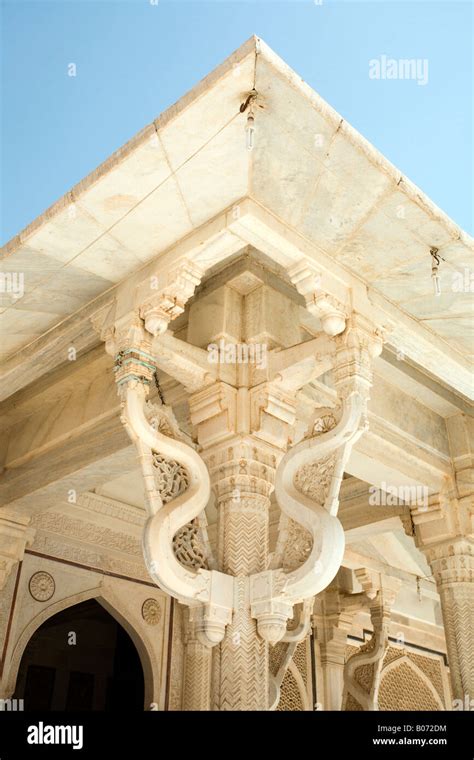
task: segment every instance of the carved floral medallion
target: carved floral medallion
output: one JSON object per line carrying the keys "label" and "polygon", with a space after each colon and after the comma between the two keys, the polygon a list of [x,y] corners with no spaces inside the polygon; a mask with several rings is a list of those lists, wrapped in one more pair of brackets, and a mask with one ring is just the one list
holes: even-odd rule
{"label": "carved floral medallion", "polygon": [[161,607],[159,603],[155,598],[149,598],[145,600],[142,606],[142,616],[146,623],[153,626],[158,625],[161,618]]}
{"label": "carved floral medallion", "polygon": [[48,573],[44,571],[39,571],[32,575],[29,582],[29,590],[31,595],[35,600],[44,602],[52,598],[55,592],[55,583],[53,577]]}

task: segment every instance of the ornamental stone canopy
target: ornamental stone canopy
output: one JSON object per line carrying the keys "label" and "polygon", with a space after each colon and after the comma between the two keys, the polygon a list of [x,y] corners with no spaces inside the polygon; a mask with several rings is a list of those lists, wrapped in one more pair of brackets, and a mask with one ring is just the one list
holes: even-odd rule
{"label": "ornamental stone canopy", "polygon": [[3,467],[0,478],[0,644],[3,648],[0,697],[12,696],[26,645],[41,624],[75,605],[95,598],[126,627],[145,663],[145,705],[184,710],[449,709],[453,699],[473,698],[473,532],[472,317],[470,293],[457,285],[472,252],[472,240],[353,129],[258,38],[252,37],[219,67],[6,246],[7,272],[23,275],[22,285],[0,316],[6,339],[0,378]]}

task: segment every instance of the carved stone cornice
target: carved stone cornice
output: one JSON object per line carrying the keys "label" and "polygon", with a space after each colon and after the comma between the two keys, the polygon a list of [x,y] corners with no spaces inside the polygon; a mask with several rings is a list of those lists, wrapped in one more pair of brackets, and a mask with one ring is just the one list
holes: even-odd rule
{"label": "carved stone cornice", "polygon": [[130,555],[120,555],[107,551],[104,547],[92,546],[87,547],[83,544],[76,543],[69,537],[44,531],[37,531],[33,546],[34,550],[58,559],[83,565],[89,569],[104,573],[112,573],[149,582],[150,577],[142,557],[138,558],[134,561]]}
{"label": "carved stone cornice", "polygon": [[68,516],[59,512],[46,511],[33,517],[32,526],[38,531],[42,531],[52,535],[61,536],[84,545],[95,546],[107,551],[124,553],[136,557],[143,557],[138,536],[132,536],[125,532],[120,532],[107,527]]}
{"label": "carved stone cornice", "polygon": [[121,522],[129,523],[138,526],[143,526],[146,516],[143,510],[107,497],[91,492],[86,492],[79,495],[77,499],[77,505],[81,510],[85,510],[94,514],[98,514],[115,519]]}

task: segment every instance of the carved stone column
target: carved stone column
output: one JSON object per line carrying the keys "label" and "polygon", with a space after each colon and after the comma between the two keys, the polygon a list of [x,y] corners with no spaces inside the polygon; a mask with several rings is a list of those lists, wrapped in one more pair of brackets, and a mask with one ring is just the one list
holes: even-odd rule
{"label": "carved stone column", "polygon": [[454,699],[474,700],[474,648],[473,641],[474,619],[474,541],[459,540],[427,551],[426,555],[432,569],[440,596],[453,693]]}
{"label": "carved stone column", "polygon": [[474,699],[474,642],[472,634],[474,627],[474,540],[472,536],[472,503],[467,500],[442,499],[438,502],[432,503],[427,510],[419,509],[411,511],[416,529],[417,546],[423,551],[432,570],[440,597],[452,687],[454,699],[462,700],[463,704]]}
{"label": "carved stone column", "polygon": [[[238,490],[232,488],[228,493],[222,483],[217,483],[219,518],[218,552],[221,569],[235,577],[235,609],[232,622],[227,628],[225,637],[216,656],[220,659],[221,675],[216,701],[220,710],[268,710],[268,645],[257,633],[257,621],[251,616],[250,599],[250,575],[265,569],[268,557],[268,529],[270,500],[269,495],[270,483],[263,478],[252,478],[249,471],[260,464],[253,459],[241,459],[235,463],[240,473]],[[250,450],[239,455],[253,455]]]}
{"label": "carved stone column", "polygon": [[417,546],[423,551],[432,570],[440,597],[445,633],[453,696],[463,704],[469,704],[474,698],[474,639],[472,633],[474,628],[474,418],[460,413],[446,420],[453,472],[453,478],[446,486],[444,492],[431,498],[427,509],[422,507],[412,510]]}
{"label": "carved stone column", "polygon": [[[197,427],[202,456],[207,464],[215,496],[218,514],[217,558],[219,570],[234,577],[234,613],[223,640],[214,653],[213,703],[216,710],[267,710],[269,706],[269,666],[268,643],[258,634],[256,621],[251,612],[250,576],[265,570],[268,564],[269,521],[270,495],[273,489],[275,469],[287,439],[287,427],[290,405],[281,399],[268,410],[268,402],[271,389],[261,396],[259,414],[247,419],[247,430],[240,435],[235,433],[245,425],[233,390],[220,383],[193,396],[190,402],[191,416]],[[281,448],[262,440],[270,418],[273,435],[281,438]]]}
{"label": "carved stone column", "polygon": [[211,683],[212,649],[201,642],[197,637],[194,623],[188,617],[186,622],[185,645],[184,678],[183,709],[187,711],[208,711],[211,707]]}

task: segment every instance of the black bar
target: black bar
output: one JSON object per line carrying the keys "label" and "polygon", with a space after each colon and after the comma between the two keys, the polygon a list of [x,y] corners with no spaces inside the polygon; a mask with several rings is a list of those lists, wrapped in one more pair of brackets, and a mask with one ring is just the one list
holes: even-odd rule
{"label": "black bar", "polygon": [[[474,716],[471,711],[435,712],[323,712],[224,713],[160,712],[128,713],[125,709],[116,713],[52,713],[0,712],[0,760],[20,760],[24,757],[91,758],[131,757],[135,760],[149,756],[159,758],[171,753],[178,758],[186,754],[207,752],[216,757],[243,751],[253,757],[260,747],[266,756],[274,745],[279,757],[287,743],[291,752],[317,756],[342,757],[346,752],[349,759],[361,756],[421,758],[449,757],[458,760],[471,760],[474,756]],[[71,743],[45,743],[51,739],[69,739]],[[58,733],[56,728],[61,726],[70,728]],[[42,744],[28,743],[32,740],[43,740]]]}

